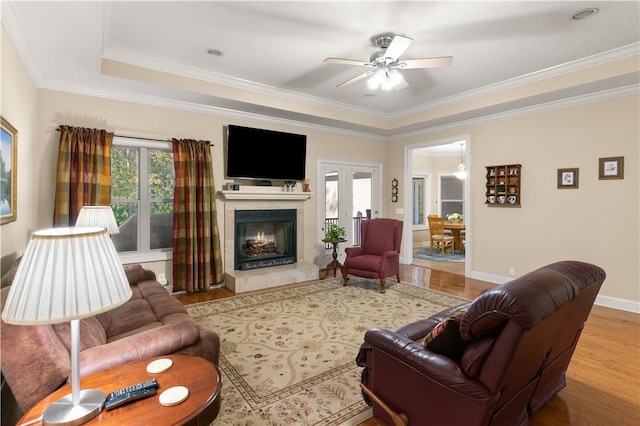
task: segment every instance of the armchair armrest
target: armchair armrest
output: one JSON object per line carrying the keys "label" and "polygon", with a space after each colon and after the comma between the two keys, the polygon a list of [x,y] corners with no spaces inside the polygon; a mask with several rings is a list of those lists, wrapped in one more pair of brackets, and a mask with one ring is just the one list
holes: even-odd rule
{"label": "armchair armrest", "polygon": [[467,376],[461,371],[457,362],[443,355],[437,354],[423,347],[419,342],[415,342],[403,335],[390,330],[372,329],[366,332],[364,341],[369,344],[375,358],[375,351],[381,351],[393,359],[397,359],[399,364],[407,366],[420,374],[415,380],[427,380],[437,383],[439,387],[447,389],[452,392],[463,395],[485,403],[493,402],[495,398],[481,383]]}
{"label": "armchair armrest", "polygon": [[364,254],[364,249],[360,246],[355,246],[353,247],[346,247],[345,249],[345,253],[347,257],[351,256],[353,257],[360,256]]}
{"label": "armchair armrest", "polygon": [[115,366],[155,356],[170,354],[196,342],[199,337],[199,332],[195,323],[190,321],[181,321],[146,330],[142,332],[114,341],[87,349],[80,353],[80,375],[85,376]]}

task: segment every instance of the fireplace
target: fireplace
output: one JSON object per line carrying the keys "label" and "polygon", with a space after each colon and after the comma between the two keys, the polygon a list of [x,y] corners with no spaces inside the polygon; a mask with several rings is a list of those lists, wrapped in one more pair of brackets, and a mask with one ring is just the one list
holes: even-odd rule
{"label": "fireplace", "polygon": [[243,271],[282,265],[296,264],[297,242],[296,234],[297,220],[297,213],[295,209],[277,209],[275,210],[235,210],[234,237],[235,242],[234,269]]}
{"label": "fireplace", "polygon": [[[239,189],[218,191],[218,198],[224,202],[224,253],[225,287],[235,293],[241,293],[260,290],[288,284],[317,280],[319,275],[319,266],[305,260],[305,245],[304,230],[305,224],[304,203],[311,198],[312,193],[302,192],[301,187],[291,192],[283,191],[278,187],[246,186],[242,185]],[[249,220],[241,219],[251,223],[261,223],[264,216],[275,215],[274,211],[290,210],[289,215],[294,211],[295,217],[290,234],[293,236],[294,240],[276,251],[290,253],[289,259],[276,257],[272,259],[265,257],[259,259],[257,266],[278,262],[282,264],[269,267],[258,267],[242,270],[236,268],[236,255],[243,243],[257,235],[246,237],[241,242],[236,235],[236,212],[242,212],[239,216],[248,215]],[[278,238],[284,231],[275,228],[282,228],[283,223],[276,223],[273,232]],[[283,218],[279,218],[273,222],[281,222]],[[279,248],[281,243],[275,242]]]}

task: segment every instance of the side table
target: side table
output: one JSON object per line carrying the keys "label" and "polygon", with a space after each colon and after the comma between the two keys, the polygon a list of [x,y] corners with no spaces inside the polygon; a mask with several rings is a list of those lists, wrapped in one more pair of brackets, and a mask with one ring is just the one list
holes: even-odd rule
{"label": "side table", "polygon": [[326,275],[325,277],[329,275],[329,270],[333,268],[333,273],[334,279],[336,276],[336,270],[338,269],[342,272],[342,265],[337,259],[337,248],[339,243],[342,243],[347,241],[346,239],[342,239],[335,241],[323,239],[322,242],[332,244],[333,248],[332,257],[332,261],[327,265],[326,270]]}
{"label": "side table", "polygon": [[[135,401],[108,411],[103,409],[101,413],[85,424],[116,425],[210,425],[220,411],[222,378],[217,367],[209,361],[201,357],[186,355],[169,355],[151,358],[116,367],[81,378],[81,389],[99,389],[108,394],[119,389],[155,378],[159,385],[156,395]],[[65,385],[42,400],[28,411],[17,424],[29,423],[41,416],[52,403],[71,392],[71,385]],[[185,402],[169,407],[159,404],[159,395],[165,390],[175,386],[186,386],[190,392]],[[173,362],[172,367],[162,373],[151,374],[146,371],[146,365],[159,358],[170,358]]]}

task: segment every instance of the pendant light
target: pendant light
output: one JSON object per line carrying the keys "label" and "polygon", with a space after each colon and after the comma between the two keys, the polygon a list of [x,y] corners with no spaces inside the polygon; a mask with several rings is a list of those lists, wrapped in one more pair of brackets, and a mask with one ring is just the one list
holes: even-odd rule
{"label": "pendant light", "polygon": [[461,143],[460,146],[461,154],[460,158],[460,162],[458,166],[458,171],[454,172],[454,176],[460,180],[464,180],[467,176],[466,167],[463,161],[463,145],[465,145]]}

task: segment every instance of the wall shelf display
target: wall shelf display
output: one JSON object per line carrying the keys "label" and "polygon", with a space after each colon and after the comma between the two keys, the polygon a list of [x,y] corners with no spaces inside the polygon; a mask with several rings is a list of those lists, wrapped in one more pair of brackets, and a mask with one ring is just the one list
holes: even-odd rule
{"label": "wall shelf display", "polygon": [[507,165],[490,166],[486,167],[486,183],[485,204],[492,206],[521,206],[521,164],[511,164]]}

